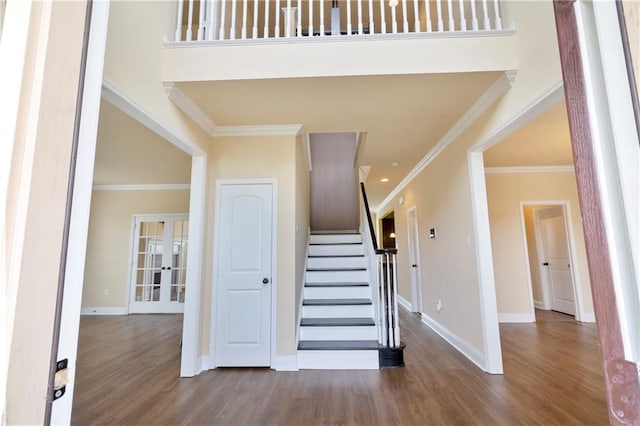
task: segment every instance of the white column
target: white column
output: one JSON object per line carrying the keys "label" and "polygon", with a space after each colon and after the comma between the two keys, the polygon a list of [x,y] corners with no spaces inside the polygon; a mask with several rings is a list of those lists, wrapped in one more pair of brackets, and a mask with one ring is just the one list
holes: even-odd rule
{"label": "white column", "polygon": [[193,14],[193,10],[194,0],[189,0],[188,13],[188,21],[186,37],[186,41],[191,41],[192,39],[192,34]]}
{"label": "white column", "polygon": [[176,22],[176,29],[175,34],[174,41],[182,41],[182,30],[183,8],[183,0],[178,0],[177,4],[178,6]]}
{"label": "white column", "polygon": [[297,37],[302,37],[302,0],[297,0],[297,14],[296,12],[297,20]]}
{"label": "white column", "polygon": [[455,31],[455,23],[453,17],[453,9],[452,0],[447,0],[448,18],[448,30],[451,31]]}
{"label": "white column", "polygon": [[220,41],[225,39],[225,28],[226,8],[226,0],[222,0],[221,3],[220,25],[219,32],[219,37]]}
{"label": "white column", "polygon": [[464,0],[459,0],[459,4],[460,22],[460,30],[462,31],[466,31],[467,29],[466,19],[465,15]]}
{"label": "white column", "polygon": [[258,27],[259,7],[259,3],[258,1],[254,1],[253,16],[252,37],[252,38],[257,40],[258,36]]}
{"label": "white column", "polygon": [[430,4],[429,0],[424,0],[425,8],[426,32],[432,32],[431,14],[430,9]]}
{"label": "white column", "polygon": [[375,34],[375,30],[373,6],[373,0],[369,0],[368,3],[369,9],[369,34]]}
{"label": "white column", "polygon": [[502,29],[502,24],[499,7],[499,2],[498,0],[494,0],[494,4],[495,22],[495,29],[500,30]]}
{"label": "white column", "polygon": [[385,7],[385,0],[380,0],[380,6],[381,26],[381,34],[386,34],[386,26]]}
{"label": "white column", "polygon": [[488,7],[487,0],[482,0],[483,10],[483,29],[486,30],[490,30],[491,28],[490,22],[488,14]]}
{"label": "white column", "polygon": [[268,39],[269,37],[269,1],[265,1],[265,17],[264,19],[265,23],[263,37],[264,39]]}
{"label": "white column", "polygon": [[478,25],[478,21],[476,11],[476,7],[475,0],[471,0],[470,2],[471,8],[472,22],[471,20],[472,30],[477,30],[479,29]]}
{"label": "white column", "polygon": [[362,0],[357,0],[358,21],[358,34],[361,35],[363,34],[363,30],[362,13]]}
{"label": "white column", "polygon": [[296,17],[297,7],[291,7],[291,0],[287,0],[287,7],[282,8],[282,12],[284,13],[285,23],[285,32],[284,37],[294,37],[295,35],[297,18]]}
{"label": "white column", "polygon": [[280,36],[280,0],[276,0],[275,9],[275,16],[276,14],[275,21],[275,38],[279,38]]}
{"label": "white column", "polygon": [[402,0],[403,20],[403,32],[406,33],[408,32],[408,27],[407,8],[407,0]]}
{"label": "white column", "polygon": [[309,37],[313,37],[313,12],[314,0],[309,0],[308,5],[309,9],[308,22],[308,31]]}
{"label": "white column", "polygon": [[236,24],[237,4],[237,0],[231,0],[232,4],[230,22],[230,32],[229,39],[234,40],[236,37]]}
{"label": "white column", "polygon": [[436,0],[437,12],[437,28],[438,32],[442,32],[444,29],[443,21],[442,12],[441,0]]}
{"label": "white column", "polygon": [[241,39],[245,40],[247,36],[247,27],[248,7],[248,0],[243,0],[243,6],[242,4],[243,10],[242,20]]}
{"label": "white column", "polygon": [[389,0],[389,5],[391,9],[392,25],[392,33],[395,34],[397,33],[397,23],[396,8],[398,4],[398,0]]}
{"label": "white column", "polygon": [[207,40],[214,40],[216,36],[218,28],[217,24],[218,16],[218,12],[219,2],[216,0],[208,0],[208,6],[207,11],[209,16],[208,19],[208,25],[206,31],[206,36]]}
{"label": "white column", "polygon": [[199,14],[199,18],[197,38],[198,41],[204,40],[205,37],[206,19],[205,11],[208,4],[206,1],[202,0],[200,2]]}
{"label": "white column", "polygon": [[348,0],[346,2],[346,11],[347,31],[347,35],[351,36],[352,32],[352,25],[351,6],[351,2],[352,1]]}
{"label": "white column", "polygon": [[320,16],[320,36],[323,37],[325,36],[324,14],[324,0],[320,0],[320,12],[319,10]]}
{"label": "white column", "polygon": [[419,0],[413,0],[414,8],[414,32],[418,33],[421,32],[421,26],[419,16]]}

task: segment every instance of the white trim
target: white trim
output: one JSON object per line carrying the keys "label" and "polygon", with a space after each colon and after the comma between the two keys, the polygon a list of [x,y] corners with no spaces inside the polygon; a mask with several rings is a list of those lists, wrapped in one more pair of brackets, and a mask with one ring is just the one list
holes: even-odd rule
{"label": "white trim", "polygon": [[209,369],[210,361],[208,356],[207,355],[203,355],[198,358],[198,369],[195,375],[199,374],[200,373]]}
{"label": "white trim", "polygon": [[527,166],[505,167],[485,167],[485,173],[489,174],[492,173],[496,174],[499,173],[509,173],[507,174],[516,173],[561,173],[574,172],[574,165],[559,165],[557,166]]}
{"label": "white trim", "polygon": [[278,237],[277,221],[278,211],[278,197],[277,188],[278,180],[275,178],[267,178],[265,179],[216,179],[216,185],[214,207],[215,212],[212,269],[214,272],[212,277],[211,304],[212,314],[210,320],[209,353],[209,368],[213,369],[217,367],[215,354],[217,341],[216,328],[217,313],[218,288],[219,282],[217,273],[219,261],[220,210],[222,206],[221,201],[221,187],[224,185],[235,185],[268,184],[272,186],[272,244],[271,281],[271,341],[270,368],[274,369],[276,364],[277,324],[277,286],[278,282],[277,269],[277,261],[278,253],[277,249]]}
{"label": "white trim", "polygon": [[400,295],[399,294],[397,295],[398,303],[399,305],[408,311],[411,312],[413,311],[412,304],[406,299]]}
{"label": "white trim", "polygon": [[213,135],[217,126],[211,120],[192,100],[189,96],[184,93],[175,83],[165,82],[163,86],[167,95],[172,102],[208,134]]}
{"label": "white trim", "polygon": [[376,209],[377,215],[414,179],[441,153],[449,146],[478,118],[500,97],[511,87],[511,81],[510,76],[505,72],[502,76],[495,81],[433,147],[414,167],[387,196]]}
{"label": "white trim", "polygon": [[200,156],[207,154],[198,144],[167,126],[162,120],[153,113],[144,107],[121,88],[105,77],[103,77],[102,88],[102,98],[161,137],[165,139],[181,150],[193,156]]}
{"label": "white trim", "polygon": [[492,373],[485,368],[487,363],[484,355],[475,348],[470,345],[429,316],[422,312],[421,318],[423,323],[429,327],[447,342],[482,370]]}
{"label": "white trim", "polygon": [[217,126],[212,135],[216,137],[228,137],[251,136],[276,136],[280,135],[289,136],[294,136],[303,132],[303,124],[290,124],[288,125],[258,125],[236,126]]}
{"label": "white trim", "polygon": [[75,174],[72,191],[73,197],[71,213],[68,246],[64,284],[57,359],[68,359],[68,377],[67,390],[64,396],[53,404],[50,424],[70,424],[75,384],[77,354],[85,265],[88,236],[93,177],[99,118],[101,84],[103,76],[104,61],[110,1],[93,2],[91,12],[86,63],[79,129]]}
{"label": "white trim", "polygon": [[581,322],[590,323],[594,323],[596,322],[596,318],[594,313],[583,313],[581,319],[575,319]]}
{"label": "white trim", "polygon": [[528,241],[526,229],[525,216],[525,204],[522,202],[520,202],[520,214],[521,232],[523,245],[524,261],[526,277],[527,292],[530,304],[530,313],[533,317],[535,322],[535,310],[533,292],[533,285],[531,271],[530,258],[528,246]]}
{"label": "white trim", "polygon": [[419,266],[415,269],[415,273],[411,272],[412,278],[410,279],[411,283],[412,308],[411,312],[420,312],[423,310],[422,293],[422,279],[420,267],[420,248],[419,250],[420,240],[419,226],[418,219],[417,208],[415,205],[407,209],[406,213],[407,217],[408,239],[408,253],[411,258],[411,248],[413,245],[410,238],[412,234],[411,229],[411,224],[409,220],[410,214],[415,213],[415,229],[413,230],[417,239],[413,261]]}
{"label": "white trim", "polygon": [[543,310],[547,310],[550,308],[545,307],[544,302],[542,301],[535,300],[533,301],[534,305],[534,308]]}
{"label": "white trim", "polygon": [[288,37],[252,39],[242,39],[175,41],[164,41],[164,47],[168,49],[215,47],[224,48],[230,46],[264,45],[283,44],[339,43],[343,42],[385,40],[420,39],[436,39],[457,38],[480,37],[502,37],[514,35],[517,31],[512,28],[510,29],[500,29],[465,31],[442,31],[406,33],[400,32],[394,34],[390,32],[383,34],[363,34],[356,37]]}
{"label": "white trim", "polygon": [[272,368],[277,371],[298,371],[298,365],[297,356],[275,356],[275,360],[272,364]]}
{"label": "white trim", "polygon": [[470,191],[473,217],[475,250],[477,259],[476,263],[477,269],[478,284],[480,292],[480,304],[486,367],[486,371],[496,374],[503,374],[503,368],[495,285],[489,216],[484,169],[483,156],[482,152],[468,152],[468,165],[470,184]]}
{"label": "white trim", "polygon": [[81,315],[128,315],[128,311],[126,305],[121,307],[85,307],[81,308]]}
{"label": "white trim", "polygon": [[305,135],[305,147],[307,158],[308,166],[308,170],[312,172],[312,160],[311,156],[310,139],[310,134],[307,132]]}
{"label": "white trim", "polygon": [[469,150],[477,152],[485,151],[528,123],[552,106],[561,101],[564,97],[564,89],[563,82],[561,79],[554,83],[546,90],[526,105],[509,119],[505,121],[503,125],[491,133],[476,142]]}
{"label": "white trim", "polygon": [[532,323],[536,322],[535,315],[531,313],[499,313],[498,315],[500,323]]}
{"label": "white trim", "polygon": [[206,209],[207,165],[207,155],[201,155],[192,157],[191,182],[189,213],[189,231],[187,262],[186,289],[188,289],[185,294],[183,326],[182,334],[181,377],[187,377],[195,375],[202,371],[200,367],[201,363],[199,359],[199,341],[201,336],[200,325],[200,309],[202,297],[203,265],[203,253],[205,249],[205,238],[206,220],[205,213]]}
{"label": "white trim", "polygon": [[188,190],[191,188],[191,184],[187,183],[188,184],[133,184],[111,185],[93,185],[93,191],[136,191],[159,190]]}

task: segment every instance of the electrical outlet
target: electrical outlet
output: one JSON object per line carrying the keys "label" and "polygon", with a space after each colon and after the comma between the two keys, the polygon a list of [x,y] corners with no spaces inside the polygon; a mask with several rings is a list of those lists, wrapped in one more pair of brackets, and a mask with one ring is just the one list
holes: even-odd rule
{"label": "electrical outlet", "polygon": [[436,309],[437,307],[437,311],[441,311],[442,307],[442,301],[440,298],[437,302]]}

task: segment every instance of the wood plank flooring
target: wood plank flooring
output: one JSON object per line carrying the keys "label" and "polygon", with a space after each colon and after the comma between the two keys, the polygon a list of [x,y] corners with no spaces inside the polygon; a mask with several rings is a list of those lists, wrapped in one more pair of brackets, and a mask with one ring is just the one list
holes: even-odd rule
{"label": "wood plank flooring", "polygon": [[401,316],[406,368],[375,371],[321,371],[277,372],[268,369],[230,368],[207,371],[193,378],[179,379],[179,342],[182,317],[176,315],[88,316],[81,319],[77,378],[72,421],[76,425],[105,424],[171,425],[184,424],[213,425],[596,425],[608,424],[602,377],[600,370],[595,325],[563,320],[554,313],[540,315],[537,324],[502,324],[501,331],[505,375],[490,375],[482,372],[422,323],[419,316],[402,311]]}

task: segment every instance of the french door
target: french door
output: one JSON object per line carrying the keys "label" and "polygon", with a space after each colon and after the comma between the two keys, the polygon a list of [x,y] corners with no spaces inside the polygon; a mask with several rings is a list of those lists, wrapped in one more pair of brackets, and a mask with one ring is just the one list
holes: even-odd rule
{"label": "french door", "polygon": [[130,294],[129,313],[182,313],[184,309],[188,230],[188,215],[137,215],[135,221],[131,266],[132,270],[130,280]]}

